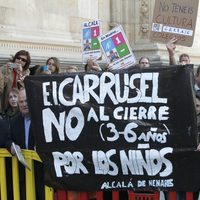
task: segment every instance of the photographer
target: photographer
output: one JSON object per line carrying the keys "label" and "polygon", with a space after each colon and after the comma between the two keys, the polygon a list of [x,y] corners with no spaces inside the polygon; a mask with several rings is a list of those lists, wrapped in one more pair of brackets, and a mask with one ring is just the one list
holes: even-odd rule
{"label": "photographer", "polygon": [[0,109],[1,107],[0,113],[3,110],[7,109],[8,96],[8,92],[13,88],[18,88],[18,89],[24,86],[24,83],[23,83],[25,76],[29,75],[30,71],[29,72],[29,67],[31,60],[29,52],[24,50],[19,50],[21,51],[17,52],[11,61],[12,62],[8,62],[5,66],[1,67],[0,74],[0,105],[1,103]]}

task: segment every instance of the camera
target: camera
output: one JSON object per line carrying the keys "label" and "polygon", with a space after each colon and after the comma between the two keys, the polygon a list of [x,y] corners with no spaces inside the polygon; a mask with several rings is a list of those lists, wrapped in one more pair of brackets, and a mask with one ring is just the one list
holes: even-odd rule
{"label": "camera", "polygon": [[11,68],[18,68],[18,64],[16,63],[12,63],[11,66]]}

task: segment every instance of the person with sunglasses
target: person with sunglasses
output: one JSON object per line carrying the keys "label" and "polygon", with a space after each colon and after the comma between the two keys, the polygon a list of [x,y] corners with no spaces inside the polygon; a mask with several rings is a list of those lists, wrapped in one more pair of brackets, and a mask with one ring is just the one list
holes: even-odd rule
{"label": "person with sunglasses", "polygon": [[25,77],[30,74],[29,67],[31,60],[30,54],[28,51],[24,50],[19,50],[8,63],[4,66],[0,68],[0,105],[1,103],[0,109],[1,107],[0,113],[3,110],[7,109],[8,103],[8,93],[12,88],[16,88],[21,89],[19,88],[24,87],[24,82],[23,82]]}

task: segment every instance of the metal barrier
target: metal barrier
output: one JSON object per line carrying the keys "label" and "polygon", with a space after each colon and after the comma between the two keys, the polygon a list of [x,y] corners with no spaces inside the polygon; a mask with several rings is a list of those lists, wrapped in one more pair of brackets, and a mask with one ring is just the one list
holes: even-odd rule
{"label": "metal barrier", "polygon": [[[143,193],[128,191],[128,200],[159,200],[160,198],[160,192]],[[69,200],[67,196],[67,191],[61,190],[59,191],[57,191],[55,195],[54,200]],[[79,192],[78,200],[88,200],[90,199],[87,192]],[[112,196],[110,200],[121,200],[120,197],[119,192],[117,191],[112,191]],[[168,192],[169,196],[168,195],[168,200],[176,200],[176,192]],[[96,192],[96,200],[104,200],[103,196],[103,192]],[[193,197],[193,193],[191,192],[186,192],[186,200],[194,200]],[[163,198],[161,199],[163,200]]]}
{"label": "metal barrier", "polygon": [[[14,200],[20,200],[19,178],[18,167],[18,161],[16,157],[11,155],[6,149],[4,149],[0,148],[0,200],[7,200],[6,168],[6,158],[11,158],[12,162],[12,167],[13,189],[13,196]],[[25,170],[26,176],[26,199],[31,200],[36,200],[35,186],[34,169],[33,164],[34,160],[37,161],[41,162],[41,161],[38,155],[35,151],[26,150],[22,150],[22,154],[23,154],[26,160],[26,161],[31,169],[31,171],[27,170],[28,169]],[[130,200],[159,200],[159,192],[147,193],[140,193],[129,191],[127,192],[128,198]],[[67,191],[61,190],[54,192],[53,188],[52,188],[45,186],[45,200],[68,200],[67,193]],[[89,198],[88,193],[86,192],[79,192],[78,195],[78,199],[81,200],[88,200]],[[120,196],[118,191],[112,191],[112,200],[120,200],[119,196]],[[96,192],[95,199],[98,200],[103,200],[103,192]],[[172,200],[176,200],[176,192],[169,192],[169,199]],[[187,192],[186,195],[186,200],[193,200],[193,193],[191,192]]]}
{"label": "metal barrier", "polygon": [[[12,172],[13,186],[12,184],[13,192],[13,199],[16,200],[20,200],[19,178],[18,167],[18,161],[16,157],[11,155],[6,149],[4,149],[0,148],[0,199],[5,200],[7,200],[7,192],[6,165],[6,158],[11,158],[12,162]],[[22,150],[22,154],[24,155],[25,159],[29,166],[31,170],[32,171],[26,170],[28,169],[25,170],[26,178],[26,199],[31,200],[36,200],[35,187],[34,169],[33,164],[34,160],[37,161],[41,162],[41,161],[38,155],[35,151],[26,150]],[[54,198],[53,193],[53,189],[46,186],[45,187],[45,200],[53,200]]]}
{"label": "metal barrier", "polygon": [[[128,199],[131,200],[159,200],[159,192],[146,193],[142,193],[128,192],[127,195]],[[67,191],[59,190],[61,191],[57,191],[57,194],[56,192],[55,196],[54,200],[68,200]],[[79,192],[78,199],[81,200],[88,200],[90,199],[89,196],[87,192]],[[118,191],[112,191],[111,197],[110,200],[120,200],[120,195]],[[95,199],[98,200],[103,200],[103,192],[96,192]]]}
{"label": "metal barrier", "polygon": [[144,193],[139,193],[129,192],[129,200],[159,200],[160,194],[159,196],[159,192],[153,192],[148,194]]}

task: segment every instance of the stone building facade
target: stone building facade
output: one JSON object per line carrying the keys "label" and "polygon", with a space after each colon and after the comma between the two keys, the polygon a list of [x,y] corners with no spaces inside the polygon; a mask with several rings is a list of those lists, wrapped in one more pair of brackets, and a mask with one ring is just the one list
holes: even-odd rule
{"label": "stone building facade", "polygon": [[[0,0],[0,64],[7,62],[8,58],[19,50],[24,49],[30,52],[32,59],[32,65],[39,64],[44,64],[46,59],[52,56],[56,56],[60,59],[63,66],[73,65],[82,66],[81,53],[81,23],[88,20],[101,19],[103,26],[103,33],[105,33],[118,24],[122,25],[127,35],[131,46],[137,58],[144,56],[148,56],[153,63],[168,63],[168,55],[164,44],[155,43],[150,40],[150,27],[155,1],[156,0],[43,0]],[[200,57],[198,50],[200,47],[200,27],[199,14],[198,16],[195,37],[193,47],[177,47],[177,56],[182,52],[189,53],[194,64],[200,63]]]}

